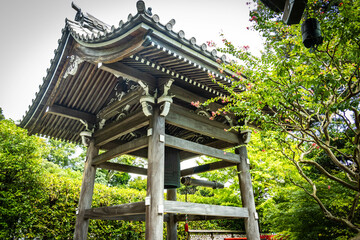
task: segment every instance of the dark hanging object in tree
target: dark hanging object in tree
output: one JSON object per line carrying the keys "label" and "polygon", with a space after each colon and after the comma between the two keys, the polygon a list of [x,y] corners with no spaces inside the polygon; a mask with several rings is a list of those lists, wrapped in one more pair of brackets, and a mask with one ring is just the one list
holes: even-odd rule
{"label": "dark hanging object in tree", "polygon": [[170,147],[166,147],[165,150],[165,160],[164,187],[166,189],[170,189],[179,188],[180,186],[180,159],[179,150]]}
{"label": "dark hanging object in tree", "polygon": [[285,0],[261,0],[261,1],[265,6],[278,13],[283,11],[285,6]]}
{"label": "dark hanging object in tree", "polygon": [[301,28],[303,43],[306,48],[312,48],[316,46],[321,44],[323,40],[323,38],[321,35],[320,24],[317,19],[313,18],[308,18],[310,19],[305,20],[302,25]]}
{"label": "dark hanging object in tree", "polygon": [[285,4],[284,12],[283,17],[283,21],[288,25],[297,24],[299,23],[301,19],[307,3],[307,0],[287,0]]}

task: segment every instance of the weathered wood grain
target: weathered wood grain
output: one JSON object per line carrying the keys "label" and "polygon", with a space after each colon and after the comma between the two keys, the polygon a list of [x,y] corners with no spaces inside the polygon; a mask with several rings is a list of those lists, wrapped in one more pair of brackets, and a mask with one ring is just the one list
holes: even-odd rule
{"label": "weathered wood grain", "polygon": [[125,204],[114,206],[103,207],[87,209],[85,211],[85,218],[90,218],[111,217],[124,216],[131,215],[144,214],[145,212],[145,202],[137,202],[133,203]]}
{"label": "weathered wood grain", "polygon": [[[169,113],[166,117],[166,122],[172,125],[179,127],[198,133],[224,141],[231,143],[239,143],[237,134],[230,132],[225,132],[224,127],[220,128],[215,125],[216,124],[211,123],[212,121],[201,117],[202,116],[195,115],[192,117],[181,115],[173,111]],[[198,117],[202,118],[200,122]]]}
{"label": "weathered wood grain", "polygon": [[122,172],[137,174],[142,175],[147,175],[147,169],[129,165],[116,163],[109,162],[105,162],[98,165],[96,166],[99,168],[111,170],[114,170]]}
{"label": "weathered wood grain", "polygon": [[235,154],[227,152],[200,144],[189,141],[174,137],[174,136],[167,135],[165,136],[165,140],[166,146],[167,146],[198,154],[212,157],[224,160],[230,162],[235,163],[239,163],[240,161],[239,157]]}
{"label": "weathered wood grain", "polygon": [[147,125],[148,125],[149,122],[147,118],[145,118],[142,112],[138,112],[126,118],[120,120],[115,123],[105,127],[104,128],[99,130],[94,133],[95,143],[97,146],[101,146],[131,132],[132,132]]}
{"label": "weathered wood grain", "polygon": [[123,98],[119,101],[116,101],[107,106],[100,110],[98,114],[96,115],[100,118],[98,119],[104,119],[106,120],[114,116],[119,113],[121,113],[117,110],[122,109],[127,105],[131,105],[137,102],[139,102],[143,89],[140,88],[136,90],[129,93],[122,97]]}
{"label": "weathered wood grain", "polygon": [[87,152],[85,164],[80,195],[78,210],[78,214],[76,218],[76,221],[74,235],[74,240],[82,240],[87,239],[87,234],[88,230],[89,220],[85,215],[86,209],[89,209],[91,206],[95,180],[96,168],[91,163],[93,159],[98,153],[99,149],[95,145],[94,140],[91,140],[88,147]]}
{"label": "weathered wood grain", "polygon": [[193,203],[186,202],[170,201],[164,201],[164,211],[167,213],[176,213],[194,215],[218,216],[222,217],[245,218],[249,218],[248,209],[244,208],[225,206],[213,205]]}
{"label": "weathered wood grain", "polygon": [[[171,213],[170,213],[166,215],[170,216],[169,217],[169,221],[167,223],[167,240],[177,240],[177,223],[175,218],[175,214]],[[176,193],[176,189],[167,189],[167,200],[174,201],[178,200],[177,199]]]}
{"label": "weathered wood grain", "polygon": [[95,165],[99,164],[118,156],[124,154],[146,147],[148,143],[148,139],[145,135],[144,137],[136,139],[130,142],[123,144],[97,156],[92,160],[92,164]]}
{"label": "weathered wood grain", "polygon": [[152,133],[149,137],[148,152],[148,166],[147,189],[147,197],[150,204],[146,206],[146,229],[145,238],[148,240],[156,240],[163,239],[163,208],[164,178],[165,147],[164,140],[160,140],[165,136],[165,121],[164,117],[160,116],[160,106],[154,106],[153,114],[150,118],[150,128],[152,129]]}
{"label": "weathered wood grain", "polygon": [[84,112],[83,112],[69,108],[57,105],[53,105],[48,107],[46,113],[64,117],[71,119],[78,120],[84,120],[89,123],[93,123],[92,124],[96,123],[96,116],[92,114]]}
{"label": "weathered wood grain", "polygon": [[250,163],[249,165],[247,150],[246,145],[243,145],[236,149],[236,153],[239,154],[239,158],[241,159],[240,164],[237,165],[238,176],[239,180],[241,196],[242,203],[244,208],[248,209],[249,213],[249,217],[245,221],[245,228],[247,236],[247,239],[260,239],[259,227],[258,223],[258,219],[256,211],[254,196],[251,179],[250,170]]}

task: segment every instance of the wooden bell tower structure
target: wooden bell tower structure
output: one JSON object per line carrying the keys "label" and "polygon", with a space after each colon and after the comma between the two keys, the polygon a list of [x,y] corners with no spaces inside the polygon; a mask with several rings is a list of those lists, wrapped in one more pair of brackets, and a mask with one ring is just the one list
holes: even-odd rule
{"label": "wooden bell tower structure", "polygon": [[[194,37],[186,38],[184,31],[174,32],[173,27],[175,23],[173,19],[165,24],[160,23],[159,16],[146,9],[144,1],[138,0],[136,6],[138,12],[134,15],[130,14],[126,21],[120,21],[119,26],[110,26],[73,5],[77,13],[74,21],[67,20],[59,44],[43,82],[33,102],[20,125],[28,129],[30,134],[38,134],[76,143],[84,143],[87,147],[87,153],[74,236],[74,239],[87,239],[89,219],[121,220],[126,221],[146,221],[146,239],[158,240],[163,238],[163,222],[167,222],[167,239],[177,239],[177,223],[185,220],[185,215],[189,215],[190,221],[230,218],[244,218],[248,239],[260,239],[246,146],[250,138],[250,132],[237,132],[223,131],[238,123],[234,115],[211,115],[220,107],[222,103],[213,103],[206,107],[200,107],[196,102],[219,96],[226,97],[226,92],[209,78],[209,74],[225,85],[231,85],[232,72],[226,71],[219,73],[220,64],[225,61],[225,56],[218,56],[216,50],[209,51],[206,44],[197,44]],[[219,161],[188,169],[179,169],[179,176],[185,176],[237,165],[243,208],[180,202],[176,200],[176,189],[167,189],[167,200],[164,199],[164,180],[165,158],[167,149],[173,149],[177,158],[181,161],[200,155],[205,155],[219,159]],[[96,168],[111,169],[126,172],[147,175],[147,194],[145,201],[98,208],[91,208]],[[148,162],[148,169],[109,162],[112,158],[125,154],[146,158]],[[223,149],[241,145],[235,154],[223,151]],[[99,149],[104,149],[105,153],[99,154]]]}

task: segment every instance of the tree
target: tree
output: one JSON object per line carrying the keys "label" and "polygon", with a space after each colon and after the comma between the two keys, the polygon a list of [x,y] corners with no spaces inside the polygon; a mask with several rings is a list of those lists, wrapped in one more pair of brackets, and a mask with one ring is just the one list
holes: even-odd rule
{"label": "tree", "polygon": [[2,109],[2,108],[0,108],[0,121],[6,118],[5,117],[3,114]]}
{"label": "tree", "polygon": [[[229,97],[220,97],[210,100],[228,102],[225,107],[218,110],[216,114],[223,114],[227,112],[233,112],[239,117],[239,121],[246,123],[242,128],[255,128],[276,133],[272,137],[278,144],[272,148],[284,155],[297,169],[300,179],[289,177],[290,181],[304,191],[320,207],[326,218],[341,223],[353,231],[360,234],[360,124],[360,29],[359,0],[330,1],[308,0],[305,16],[320,20],[322,35],[324,36],[323,43],[312,50],[306,49],[303,44],[299,25],[288,26],[283,23],[280,16],[260,4],[250,12],[253,29],[261,34],[265,41],[264,50],[259,58],[250,53],[247,46],[237,48],[223,35],[224,47],[218,47],[219,51],[232,55],[238,61],[222,66],[236,73],[232,76],[233,84],[229,87],[219,83],[229,92]],[[333,206],[329,200],[330,194],[323,194],[320,183],[328,180],[328,186],[340,185],[348,192],[347,196],[339,195],[342,207]]]}
{"label": "tree", "polygon": [[34,136],[29,137],[26,131],[17,127],[12,121],[6,120],[2,120],[0,123],[0,213],[0,239],[13,239],[28,236],[29,230],[36,217],[33,213],[35,209],[34,207],[41,197],[43,193],[42,188],[42,172],[41,165],[43,152],[41,150],[45,143],[40,139]]}

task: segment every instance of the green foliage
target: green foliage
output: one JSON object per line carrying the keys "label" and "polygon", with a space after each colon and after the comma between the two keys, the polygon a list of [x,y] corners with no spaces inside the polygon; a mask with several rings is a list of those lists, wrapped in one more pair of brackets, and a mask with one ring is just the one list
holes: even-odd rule
{"label": "green foliage", "polygon": [[[223,67],[234,72],[232,86],[219,85],[228,91],[229,97],[217,97],[208,102],[221,101],[227,105],[217,111],[218,115],[232,112],[239,117],[240,122],[248,124],[241,129],[247,128],[260,129],[273,134],[265,136],[273,143],[260,151],[270,159],[274,152],[280,153],[291,164],[281,164],[282,169],[292,165],[291,174],[280,175],[273,171],[266,170],[267,161],[262,160],[256,163],[261,169],[254,173],[254,188],[260,204],[270,193],[268,188],[275,180],[280,185],[291,183],[299,188],[317,203],[326,218],[344,225],[353,231],[360,233],[360,208],[359,204],[360,190],[360,69],[360,27],[360,0],[328,1],[307,0],[307,18],[317,18],[320,22],[324,42],[310,51],[304,47],[299,25],[286,26],[281,20],[281,15],[273,12],[259,3],[251,12],[252,29],[259,32],[265,40],[264,49],[260,56],[255,56],[248,51],[248,46],[237,48],[223,35],[224,46],[219,46],[218,50],[229,55],[237,61]],[[323,191],[323,186],[338,186],[340,190],[335,196]],[[296,209],[300,210],[303,205],[299,204]]]}
{"label": "green foliage", "polygon": [[64,168],[67,168],[78,169],[77,165],[81,162],[78,158],[74,157],[74,155],[76,151],[76,145],[72,143],[68,143],[60,140],[50,139],[48,139],[47,144],[48,142],[48,146],[47,148],[49,152],[47,158],[47,160],[56,164]]}
{"label": "green foliage", "polygon": [[147,188],[147,180],[141,177],[137,177],[130,181],[129,182],[128,184],[130,188],[140,190],[140,191],[142,190],[146,190]]}
{"label": "green foliage", "polygon": [[1,107],[0,108],[0,121],[5,119],[5,116],[3,115],[3,111]]}
{"label": "green foliage", "polygon": [[0,123],[0,213],[0,239],[8,239],[28,235],[33,223],[36,219],[34,213],[34,207],[38,202],[38,198],[43,196],[41,189],[43,185],[41,177],[43,175],[41,167],[42,155],[41,149],[44,145],[43,141],[36,137],[29,137],[25,130],[18,128],[12,121],[6,120],[2,120]]}

